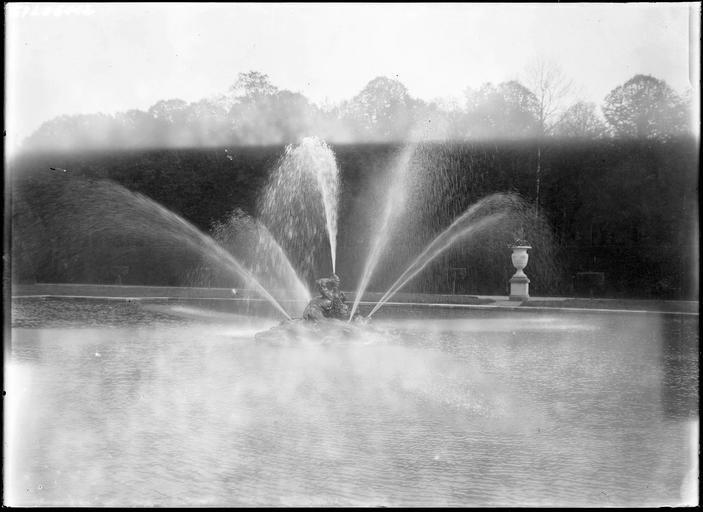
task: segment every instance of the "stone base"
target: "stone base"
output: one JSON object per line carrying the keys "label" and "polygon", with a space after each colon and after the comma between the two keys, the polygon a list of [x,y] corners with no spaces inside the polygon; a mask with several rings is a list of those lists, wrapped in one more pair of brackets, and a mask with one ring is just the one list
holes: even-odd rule
{"label": "stone base", "polygon": [[513,276],[510,280],[510,300],[529,300],[529,286],[530,280],[525,276]]}

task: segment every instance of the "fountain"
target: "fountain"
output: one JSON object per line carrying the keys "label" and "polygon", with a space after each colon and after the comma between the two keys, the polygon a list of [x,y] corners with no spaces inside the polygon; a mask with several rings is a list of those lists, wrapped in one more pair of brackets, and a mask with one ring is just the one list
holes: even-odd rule
{"label": "fountain", "polygon": [[260,222],[265,225],[290,260],[293,266],[303,273],[302,279],[310,281],[312,270],[316,265],[316,257],[326,237],[330,254],[330,267],[333,274],[336,270],[337,212],[338,208],[339,174],[334,154],[324,141],[314,137],[306,137],[297,145],[288,145],[263,192],[258,205]]}
{"label": "fountain", "polygon": [[[336,269],[339,193],[339,172],[334,153],[324,141],[310,136],[296,145],[287,145],[260,198],[257,217],[236,209],[225,220],[212,225],[212,237],[206,235],[178,215],[148,198],[110,182],[67,181],[58,183],[64,210],[59,217],[62,226],[71,228],[73,237],[90,232],[91,236],[128,237],[139,241],[190,249],[201,255],[203,259],[242,279],[244,288],[249,288],[277,310],[288,323],[299,320],[316,323],[334,320],[347,323],[364,319],[358,308],[382,258],[395,253],[393,234],[407,229],[406,221],[425,199],[428,180],[433,176],[427,165],[417,165],[418,144],[406,144],[392,162],[378,220],[372,223],[373,235],[352,305],[347,304]],[[460,243],[469,243],[482,233],[495,230],[524,206],[523,201],[514,194],[497,193],[487,196],[472,204],[433,239],[415,256],[365,315],[369,319],[396,294],[435,260]],[[307,284],[328,268],[332,277],[314,280],[321,295],[313,298]],[[76,254],[81,251],[80,245],[72,242],[73,238],[62,235]]]}
{"label": "fountain", "polygon": [[[263,193],[259,206],[260,221],[239,212],[224,229],[219,229],[216,238],[224,244],[228,238],[236,238],[256,225],[257,239],[240,240],[239,246],[256,248],[248,258],[255,263],[253,273],[258,279],[277,289],[295,289],[289,301],[299,305],[307,303],[303,312],[294,319],[288,317],[284,324],[295,325],[295,330],[300,331],[300,321],[311,323],[360,320],[359,307],[379,261],[388,253],[392,233],[400,228],[401,220],[408,216],[409,200],[411,182],[422,199],[428,173],[419,177],[410,172],[418,147],[415,143],[404,146],[391,165],[385,199],[378,221],[372,226],[375,230],[351,308],[347,304],[336,271],[336,252],[339,182],[339,173],[334,154],[324,141],[309,136],[296,145],[287,146]],[[483,198],[471,205],[429,243],[409,264],[371,309],[365,320],[370,318],[399,291],[432,262],[458,243],[467,241],[507,220],[525,208],[525,203],[516,194],[496,193]],[[322,247],[325,237],[328,242],[332,277],[315,280],[315,284],[321,294],[312,299],[303,281],[316,273],[316,251]],[[265,263],[274,254],[277,264]]]}
{"label": "fountain", "polygon": [[[38,179],[29,212],[19,212],[36,235],[21,253],[43,256],[62,244],[68,252],[56,258],[61,264],[87,248],[79,243],[99,235],[107,241],[100,262],[108,268],[120,263],[124,237],[141,257],[165,266],[168,254],[185,249],[240,280],[236,285],[252,289],[268,315],[234,314],[239,298],[228,297],[225,312],[198,313],[189,295],[173,302],[140,290],[132,297],[13,296],[11,357],[8,366],[7,502],[22,506],[106,505],[263,506],[505,506],[551,502],[569,506],[593,505],[670,504],[696,486],[698,316],[554,313],[496,307],[468,311],[458,307],[390,307],[393,297],[445,266],[458,254],[471,277],[483,250],[500,262],[502,285],[509,279],[505,242],[520,222],[534,229],[535,218],[516,195],[457,190],[463,202],[441,203],[438,199],[456,183],[434,189],[414,181],[419,148],[404,149],[397,160],[411,167],[391,170],[397,187],[381,189],[378,213],[369,202],[360,204],[373,220],[367,259],[359,262],[359,287],[354,298],[340,286],[350,266],[348,230],[340,229],[339,251],[331,240],[338,230],[327,219],[350,220],[358,212],[325,208],[320,180],[300,166],[314,153],[330,164],[334,156],[320,143],[289,147],[273,175],[283,189],[268,188],[255,216],[235,210],[213,226],[210,237],[164,206],[112,183],[69,180],[63,173],[48,185]],[[544,242],[531,231],[514,244],[521,252],[527,239],[539,248],[531,277],[542,286]],[[655,459],[666,468],[666,485],[646,468]],[[430,223],[414,216],[423,191]],[[311,297],[307,276],[332,276],[316,280],[319,297]],[[286,171],[299,172],[303,189],[293,189]],[[623,431],[637,433],[642,443],[623,443]],[[31,208],[61,201],[61,208],[43,212]],[[279,204],[301,209],[301,218],[278,209]],[[428,165],[430,180],[444,172]],[[477,461],[496,470],[477,472]],[[525,484],[506,488],[506,478]],[[536,470],[534,460],[552,461]]]}
{"label": "fountain", "polygon": [[[335,274],[338,174],[334,156],[328,146],[318,139],[308,138],[296,147],[288,146],[265,191],[262,212],[263,217],[268,219],[270,231],[282,234],[284,242],[294,252],[300,252],[300,247],[314,248],[320,239],[318,227],[321,223],[320,204],[323,211],[330,249],[332,277],[315,280],[321,296],[309,299],[301,318],[284,322],[281,326],[292,325],[296,333],[302,333],[300,320],[310,323],[329,322],[333,320],[358,321],[363,318],[358,311],[364,293],[381,258],[388,249],[390,234],[398,227],[399,221],[406,213],[410,166],[418,145],[408,143],[396,158],[390,172],[390,182],[380,219],[375,225],[375,231],[351,309],[346,303],[346,298],[339,288],[340,278]],[[496,225],[525,207],[524,201],[514,194],[496,193],[483,198],[471,205],[421,251],[375,304],[364,320],[370,319],[383,305],[433,261],[457,243],[466,241]],[[298,267],[311,266],[312,258],[309,251],[307,257],[298,263]],[[310,275],[310,270],[303,268],[303,272]],[[299,215],[290,215],[294,210]]]}

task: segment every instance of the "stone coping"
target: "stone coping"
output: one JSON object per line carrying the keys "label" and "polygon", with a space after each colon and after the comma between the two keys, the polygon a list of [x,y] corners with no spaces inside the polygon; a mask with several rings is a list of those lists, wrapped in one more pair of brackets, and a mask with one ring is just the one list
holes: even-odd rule
{"label": "stone coping", "polygon": [[[699,310],[698,301],[621,299],[558,297],[535,297],[522,301],[509,300],[508,296],[462,295],[404,293],[398,292],[386,306],[453,307],[468,307],[525,310],[570,310],[647,312],[691,314],[697,315]],[[13,298],[29,297],[60,297],[117,299],[121,298],[170,300],[168,299],[263,300],[252,290],[223,288],[183,287],[118,285],[76,284],[70,283],[39,283],[35,284],[15,284],[11,286],[11,294]],[[365,294],[362,303],[375,303],[382,297],[382,293],[370,292]],[[348,301],[354,300],[354,292],[345,292]]]}

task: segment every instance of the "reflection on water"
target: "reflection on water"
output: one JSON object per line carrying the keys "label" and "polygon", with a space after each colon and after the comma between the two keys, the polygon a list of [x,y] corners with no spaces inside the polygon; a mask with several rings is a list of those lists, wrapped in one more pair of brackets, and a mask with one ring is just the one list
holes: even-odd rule
{"label": "reflection on water", "polygon": [[697,339],[698,322],[685,322],[681,317],[674,317],[669,321],[662,324],[662,340],[660,354],[663,369],[662,402],[664,406],[665,413],[672,418],[698,418],[699,387],[698,378],[698,357],[699,352],[698,343],[691,343],[691,339]]}
{"label": "reflection on water", "polygon": [[667,319],[651,316],[530,316],[529,329],[521,330],[521,317],[483,313],[461,320],[425,322],[425,326],[384,320],[388,340],[351,340],[345,344],[323,345],[309,342],[281,347],[255,343],[251,333],[274,322],[216,315],[198,320],[198,311],[141,310],[141,321],[119,321],[129,304],[92,303],[88,311],[97,320],[108,314],[106,325],[83,327],[81,313],[73,309],[74,325],[58,322],[62,315],[54,312],[52,325],[39,327],[30,322],[35,313],[15,304],[12,357],[7,367],[7,433],[5,484],[8,505],[222,505],[300,505],[473,506],[548,505],[634,506],[691,503],[696,481],[698,354],[697,318]]}

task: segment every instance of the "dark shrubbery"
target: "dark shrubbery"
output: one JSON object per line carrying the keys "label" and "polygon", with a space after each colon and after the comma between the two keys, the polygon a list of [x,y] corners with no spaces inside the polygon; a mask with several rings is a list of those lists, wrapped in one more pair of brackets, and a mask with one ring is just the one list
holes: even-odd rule
{"label": "dark shrubbery", "polygon": [[[422,150],[425,167],[443,176],[428,194],[429,207],[418,218],[428,237],[444,228],[471,203],[492,192],[516,192],[528,201],[536,200],[537,147],[541,172],[540,210],[552,228],[542,248],[528,228],[527,238],[535,246],[526,272],[533,278],[532,292],[536,295],[572,295],[572,280],[578,272],[592,271],[605,273],[605,296],[641,298],[697,298],[698,236],[698,140],[683,138],[668,141],[624,140],[521,142],[428,144]],[[176,285],[199,264],[197,259],[170,249],[160,252],[147,247],[119,259],[112,248],[119,240],[100,239],[68,256],[54,228],[62,192],[78,179],[108,179],[156,200],[205,232],[237,207],[256,216],[257,197],[284,149],[280,146],[67,153],[37,153],[21,155],[11,162],[13,219],[12,232],[13,278],[22,280],[92,282],[115,282],[121,265],[130,268],[120,279],[126,284]],[[334,146],[342,181],[337,266],[348,290],[354,287],[368,252],[371,204],[381,199],[384,191],[376,182],[400,148],[398,144],[367,144]],[[506,294],[507,280],[512,273],[508,248],[476,243],[450,251],[410,284],[408,289],[441,292]],[[400,272],[399,261],[411,256],[416,247],[405,247],[400,258],[379,265],[375,287],[381,292]],[[449,268],[467,268],[457,282]],[[549,245],[548,257],[540,253]]]}

